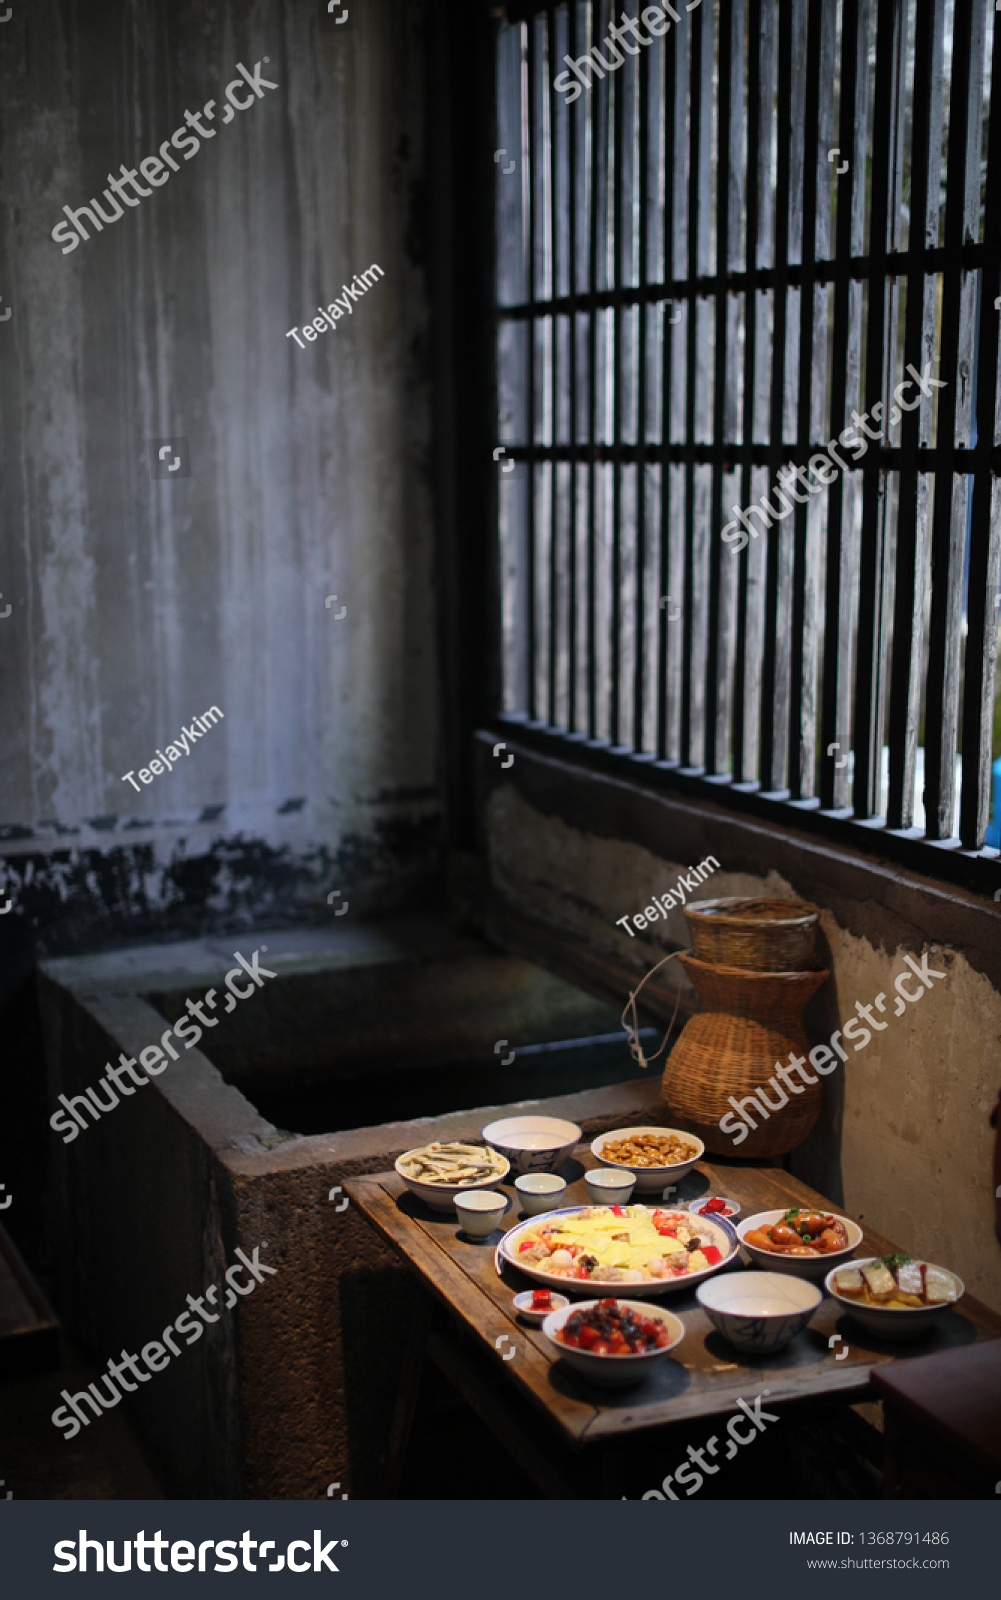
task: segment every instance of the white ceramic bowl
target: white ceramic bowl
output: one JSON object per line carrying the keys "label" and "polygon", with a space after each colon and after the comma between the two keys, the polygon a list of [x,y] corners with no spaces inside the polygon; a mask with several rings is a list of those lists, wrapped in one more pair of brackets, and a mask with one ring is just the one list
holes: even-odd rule
{"label": "white ceramic bowl", "polygon": [[[521,1261],[519,1245],[539,1227],[536,1221],[523,1222],[507,1230],[498,1243],[496,1253],[498,1271],[506,1263],[516,1268],[534,1282],[551,1289],[558,1285],[560,1291],[572,1295],[592,1296],[596,1293],[614,1297],[619,1289],[625,1290],[634,1299],[645,1299],[667,1293],[686,1291],[713,1274],[721,1271],[735,1259],[738,1247],[736,1233],[730,1224],[720,1219],[699,1219],[699,1232],[710,1239],[721,1252],[720,1263],[708,1266],[700,1272],[669,1280],[653,1279],[647,1282],[611,1283],[604,1284],[599,1280],[578,1280],[553,1276]],[[576,1216],[586,1207],[569,1207],[550,1213],[551,1219]],[[687,1223],[691,1220],[681,1208],[668,1208]]]}
{"label": "white ceramic bowl", "polygon": [[647,1317],[662,1321],[669,1330],[670,1343],[662,1348],[638,1354],[598,1354],[565,1346],[555,1336],[557,1331],[574,1312],[597,1305],[597,1300],[582,1301],[551,1313],[543,1321],[542,1330],[556,1354],[593,1383],[605,1386],[626,1387],[643,1381],[655,1366],[660,1364],[683,1339],[685,1328],[680,1319],[662,1308],[615,1297],[620,1305]]}
{"label": "white ceramic bowl", "polygon": [[551,1294],[551,1306],[549,1310],[538,1311],[532,1308],[533,1291],[525,1291],[514,1296],[513,1302],[519,1314],[528,1321],[541,1325],[547,1316],[556,1311],[569,1307],[570,1303],[567,1297],[554,1291]]}
{"label": "white ceramic bowl", "polygon": [[480,1189],[463,1194],[457,1194],[454,1201],[454,1207],[462,1227],[468,1236],[476,1238],[485,1238],[495,1230],[506,1209],[507,1202],[504,1196]]}
{"label": "white ceramic bowl", "polygon": [[[835,1266],[824,1278],[824,1287],[833,1299],[863,1327],[883,1339],[892,1340],[913,1338],[926,1331],[947,1311],[956,1305],[966,1290],[963,1281],[949,1269],[937,1268],[952,1279],[957,1289],[957,1300],[941,1306],[920,1307],[897,1309],[865,1305],[837,1293],[833,1286]],[[859,1267],[874,1264],[877,1258],[857,1258],[851,1265]]]}
{"label": "white ceramic bowl", "polygon": [[739,1350],[766,1356],[783,1349],[804,1329],[823,1299],[820,1288],[803,1278],[768,1272],[740,1271],[699,1284],[696,1295],[714,1328]]}
{"label": "white ceramic bowl", "polygon": [[608,1167],[600,1167],[586,1172],[585,1181],[589,1196],[595,1205],[610,1204],[628,1204],[635,1187],[635,1180],[632,1175],[621,1170]]}
{"label": "white ceramic bowl", "polygon": [[[591,1144],[591,1152],[602,1164],[618,1170],[631,1172],[635,1176],[637,1193],[662,1193],[667,1184],[676,1184],[704,1154],[705,1146],[695,1135],[678,1129],[654,1126],[613,1129],[599,1136]],[[688,1160],[676,1164],[653,1167],[633,1167],[610,1159],[602,1154],[603,1146],[609,1142],[644,1134],[667,1135],[673,1134],[695,1149],[695,1154]]]}
{"label": "white ceramic bowl", "polygon": [[[455,1185],[432,1184],[409,1177],[401,1168],[401,1162],[416,1151],[412,1150],[398,1158],[395,1164],[395,1170],[410,1190],[433,1209],[442,1212],[452,1212],[455,1195],[482,1190],[492,1190],[505,1181],[511,1171],[506,1159],[504,1169],[495,1176],[479,1182],[474,1180],[463,1184]],[[426,1146],[414,1147],[423,1151]]]}
{"label": "white ceramic bowl", "polygon": [[519,1175],[531,1172],[554,1172],[565,1161],[581,1138],[581,1129],[570,1121],[550,1117],[526,1115],[494,1122],[481,1129],[481,1137],[508,1160],[513,1171]]}
{"label": "white ceramic bowl", "polygon": [[714,1196],[707,1194],[696,1200],[689,1202],[688,1210],[696,1218],[700,1217],[701,1209],[710,1199],[718,1199],[723,1201],[727,1208],[725,1213],[718,1212],[710,1213],[709,1216],[723,1216],[734,1225],[740,1216],[741,1208],[738,1202],[725,1196]]}
{"label": "white ceramic bowl", "polygon": [[566,1189],[566,1180],[555,1174],[543,1172],[532,1172],[519,1177],[514,1181],[521,1208],[529,1216],[538,1215],[555,1209],[560,1203]]}
{"label": "white ceramic bowl", "polygon": [[780,1222],[786,1214],[788,1208],[757,1213],[736,1224],[736,1233],[742,1247],[755,1264],[768,1272],[788,1274],[818,1282],[822,1280],[830,1269],[848,1261],[863,1239],[863,1230],[855,1222],[834,1212],[827,1212],[844,1224],[849,1241],[848,1247],[841,1251],[815,1257],[797,1257],[764,1250],[746,1243],[745,1237],[748,1232]]}

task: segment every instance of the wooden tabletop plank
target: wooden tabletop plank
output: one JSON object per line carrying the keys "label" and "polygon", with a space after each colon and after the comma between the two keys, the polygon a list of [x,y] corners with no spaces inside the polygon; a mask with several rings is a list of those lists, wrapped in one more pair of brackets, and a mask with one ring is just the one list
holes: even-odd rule
{"label": "wooden tabletop plank", "polygon": [[[510,1265],[498,1276],[495,1264],[496,1232],[483,1244],[465,1239],[452,1213],[434,1213],[412,1194],[394,1172],[345,1180],[350,1198],[432,1292],[500,1359],[514,1345],[516,1355],[503,1366],[574,1445],[679,1421],[724,1415],[736,1409],[738,1397],[748,1400],[767,1390],[766,1406],[808,1400],[854,1401],[869,1392],[870,1369],[1001,1335],[1001,1319],[968,1295],[918,1341],[882,1343],[853,1322],[827,1295],[808,1326],[784,1351],[769,1357],[752,1357],[735,1350],[712,1329],[691,1288],[660,1295],[656,1301],[681,1317],[686,1338],[640,1387],[621,1391],[595,1388],[558,1360],[539,1329],[524,1322],[513,1308],[512,1295],[532,1282]],[[720,1166],[702,1161],[682,1180],[666,1204],[680,1208],[701,1194],[724,1193],[741,1203],[743,1214],[793,1206],[833,1209],[824,1198],[781,1169]],[[584,1144],[561,1170],[568,1182],[564,1206],[589,1203],[582,1172],[597,1164]],[[858,1255],[881,1255],[899,1247],[864,1224]],[[521,1222],[513,1183],[501,1186],[509,1204],[500,1226],[503,1232]],[[648,1203],[661,1203],[658,1196],[633,1196]],[[509,1341],[498,1351],[495,1344],[506,1333]],[[738,1265],[725,1270],[755,1270]]]}

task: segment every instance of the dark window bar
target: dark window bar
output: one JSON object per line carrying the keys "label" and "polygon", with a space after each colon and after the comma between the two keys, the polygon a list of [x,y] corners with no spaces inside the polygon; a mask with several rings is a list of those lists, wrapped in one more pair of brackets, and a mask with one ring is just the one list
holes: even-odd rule
{"label": "dark window bar", "polygon": [[[1000,89],[991,0],[721,0],[662,8],[673,21],[661,37],[623,0],[568,0],[561,6],[519,6],[519,20],[497,22],[498,132],[528,169],[513,179],[498,173],[498,392],[505,400],[500,488],[505,696],[498,713],[549,745],[659,781],[710,780],[717,801],[784,806],[832,837],[861,822],[866,843],[938,874],[946,857],[984,850],[990,805],[1001,546],[998,304],[1001,293],[1001,122],[987,113]],[[1001,880],[988,850],[976,870]]]}

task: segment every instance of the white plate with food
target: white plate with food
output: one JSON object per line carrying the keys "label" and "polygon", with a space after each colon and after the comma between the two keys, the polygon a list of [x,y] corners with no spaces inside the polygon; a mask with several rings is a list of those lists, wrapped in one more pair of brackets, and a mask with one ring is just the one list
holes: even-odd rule
{"label": "white plate with food", "polygon": [[726,1265],[737,1250],[736,1232],[721,1218],[693,1218],[686,1210],[632,1206],[584,1206],[555,1211],[511,1228],[497,1246],[498,1272],[504,1262],[516,1267],[534,1281],[575,1295],[610,1289],[640,1298],[691,1287]]}
{"label": "white plate with food", "polygon": [[591,1152],[603,1165],[628,1171],[635,1175],[637,1192],[649,1193],[662,1192],[669,1183],[676,1184],[704,1154],[705,1146],[696,1136],[677,1129],[650,1126],[611,1130],[597,1137],[591,1144]]}
{"label": "white plate with food", "polygon": [[948,1269],[899,1253],[881,1258],[857,1259],[831,1270],[823,1282],[828,1292],[863,1327],[883,1338],[893,1339],[914,1337],[925,1331],[960,1299],[966,1290],[962,1280]]}
{"label": "white plate with food", "polygon": [[786,1273],[819,1282],[831,1268],[849,1259],[862,1242],[863,1230],[851,1219],[829,1211],[793,1207],[788,1209],[757,1213],[736,1224],[736,1232],[741,1245],[756,1266],[770,1272]]}
{"label": "white plate with food", "polygon": [[503,1182],[510,1171],[510,1163],[495,1150],[456,1141],[441,1143],[436,1141],[404,1153],[396,1160],[395,1169],[411,1191],[435,1210],[452,1213],[455,1195],[468,1189],[493,1189]]}
{"label": "white plate with food", "polygon": [[685,1328],[681,1320],[665,1309],[645,1306],[641,1303],[606,1298],[587,1301],[552,1312],[542,1323],[542,1331],[557,1354],[592,1383],[618,1387],[630,1386],[642,1382],[684,1338]]}

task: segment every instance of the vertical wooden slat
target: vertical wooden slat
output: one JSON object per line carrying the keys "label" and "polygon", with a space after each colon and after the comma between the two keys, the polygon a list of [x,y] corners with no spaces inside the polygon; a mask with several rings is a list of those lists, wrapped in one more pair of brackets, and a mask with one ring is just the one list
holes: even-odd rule
{"label": "vertical wooden slat", "polygon": [[[928,534],[928,479],[918,472],[917,451],[931,441],[931,406],[926,401],[903,413],[894,604],[893,650],[888,731],[889,759],[888,828],[905,829],[913,825],[916,756],[920,712]],[[939,245],[939,181],[942,141],[943,42],[946,0],[916,0],[914,85],[912,96],[911,188],[904,364],[920,372],[934,362],[936,278],[926,272],[925,251]],[[910,405],[918,396],[912,385],[903,396]]]}
{"label": "vertical wooden slat", "polygon": [[[682,278],[687,264],[688,219],[684,178],[687,149],[687,35],[684,22],[672,27],[664,39],[664,84],[665,168],[664,247],[665,279],[669,282]],[[674,409],[673,376],[676,343],[676,303],[665,307],[661,410],[662,432],[660,534],[660,594],[669,594],[674,525],[671,469],[666,447],[671,441]],[[658,672],[657,755],[662,761],[668,754],[669,724],[673,707],[680,704],[683,694],[682,686],[670,678],[673,637],[668,635],[668,613],[666,608],[659,613]],[[685,626],[683,593],[674,592],[673,601],[682,607],[682,630]]]}
{"label": "vertical wooden slat", "polygon": [[[633,725],[632,748],[636,753],[644,749],[646,662],[646,578],[647,544],[646,508],[647,382],[647,323],[649,308],[645,295],[641,299],[638,312],[637,342],[636,553],[635,648],[632,720]],[[649,124],[651,65],[648,47],[639,57],[638,100],[639,110],[638,155],[639,164],[638,279],[641,290],[648,284],[648,226],[651,201],[649,190]]]}
{"label": "vertical wooden slat", "polygon": [[529,311],[525,343],[527,367],[526,415],[528,456],[527,462],[526,517],[526,575],[528,700],[526,709],[529,720],[535,720],[538,714],[536,605],[537,601],[536,566],[536,369],[535,365],[536,327],[534,312],[536,293],[537,210],[536,205],[536,121],[535,112],[537,71],[534,21],[526,24],[527,40],[528,216],[528,247],[527,288]]}
{"label": "vertical wooden slat", "polygon": [[[861,359],[861,285],[849,277],[848,261],[863,254],[867,148],[867,72],[870,0],[843,0],[841,31],[841,80],[839,122],[839,162],[848,161],[847,169],[837,180],[836,258],[841,266],[835,281],[830,422],[832,438],[850,434],[850,411],[858,402]],[[842,473],[828,491],[828,501],[821,735],[821,806],[841,809],[849,803],[848,760],[851,740],[852,608],[855,563],[854,536],[857,487],[854,474]]]}
{"label": "vertical wooden slat", "polygon": [[977,452],[981,465],[974,484],[970,539],[963,715],[962,787],[960,833],[964,848],[980,850],[984,845],[989,814],[995,681],[999,563],[1001,559],[1001,502],[988,463],[994,445],[997,404],[999,329],[997,300],[1001,292],[1001,140],[1001,31],[995,16],[984,225],[985,258],[992,266],[981,274],[976,406]]}
{"label": "vertical wooden slat", "polygon": [[611,194],[608,212],[612,220],[612,348],[613,374],[612,397],[612,441],[615,451],[612,467],[612,559],[610,603],[611,608],[610,629],[609,711],[608,718],[610,743],[615,747],[621,744],[620,678],[622,635],[622,466],[619,451],[622,441],[623,240],[624,182],[624,63],[607,81],[613,113],[613,162],[610,176]]}
{"label": "vertical wooden slat", "polygon": [[[790,235],[790,170],[793,153],[793,68],[794,34],[801,36],[805,0],[789,0],[778,7],[778,103],[777,174],[775,204],[775,253],[769,442],[769,488],[774,484],[783,458],[784,405],[787,347],[788,272]],[[784,742],[788,726],[788,678],[784,676],[780,648],[780,589],[785,589],[785,542],[782,537],[782,523],[763,536],[766,542],[765,611],[761,688],[760,779],[763,790],[775,792],[783,788],[785,777]],[[760,527],[760,519],[754,518],[753,527]]]}
{"label": "vertical wooden slat", "polygon": [[[568,612],[567,635],[568,675],[567,730],[572,733],[578,730],[577,685],[578,679],[577,583],[578,443],[578,385],[576,297],[577,291],[577,197],[578,131],[582,114],[575,104],[567,110],[568,131],[567,222],[568,247],[567,270],[569,326],[568,349],[569,411],[569,440],[571,452],[569,471],[568,556]],[[572,59],[577,59],[578,15],[578,0],[569,0],[567,33],[568,53]]]}
{"label": "vertical wooden slat", "polygon": [[[746,261],[749,274],[771,267],[773,260],[773,200],[772,185],[773,107],[776,88],[777,0],[750,0],[747,82],[748,103]],[[752,582],[752,558],[758,571],[758,551],[747,545],[738,555],[736,667],[734,693],[734,774],[736,781],[754,780],[758,775],[760,720],[762,632],[757,582]],[[770,368],[769,303],[767,293],[749,287],[745,308],[745,349],[743,439],[748,448],[756,441],[756,420],[767,418]],[[751,498],[752,468],[749,448],[739,479],[739,505],[747,507]]]}
{"label": "vertical wooden slat", "polygon": [[[822,49],[826,8],[822,0],[809,0],[806,45],[802,230],[797,425],[797,449],[808,455],[813,436],[816,384],[824,385],[824,355],[826,351],[826,327],[821,351],[817,351],[818,318],[815,291],[815,268],[818,244],[818,189],[829,168],[819,149],[821,98],[830,87],[821,78]],[[787,496],[793,506],[793,557],[790,644],[790,687],[788,785],[793,799],[812,795],[815,730],[813,647],[818,623],[809,586],[813,566],[808,560],[808,539],[816,539],[816,509],[812,500],[805,504]],[[818,160],[823,159],[826,173],[818,172]]]}
{"label": "vertical wooden slat", "polygon": [[[865,406],[870,428],[886,431],[889,381],[894,348],[896,293],[888,278],[888,252],[893,249],[899,225],[898,128],[902,117],[904,43],[899,0],[878,0],[869,250]],[[886,550],[887,488],[878,448],[870,447],[863,466],[863,512],[859,567],[859,591],[855,710],[853,807],[857,817],[878,815],[881,798],[881,759],[885,670]]]}
{"label": "vertical wooden slat", "polygon": [[[548,610],[548,667],[546,721],[551,728],[557,725],[557,683],[561,650],[559,611],[560,584],[561,578],[559,560],[560,526],[558,490],[560,478],[554,457],[550,463]],[[549,246],[549,299],[554,302],[558,293],[558,265],[559,259],[558,220],[559,210],[558,149],[555,118],[555,94],[553,88],[556,31],[554,11],[550,6],[545,17],[543,35],[545,43],[545,83],[549,147],[548,153],[549,201],[547,218]],[[551,334],[550,369],[548,377],[551,400],[551,430],[549,443],[553,448],[557,445],[560,398],[560,356],[557,318],[554,311],[550,316]]]}
{"label": "vertical wooden slat", "polygon": [[[691,280],[708,274],[711,221],[711,149],[713,68],[713,9],[701,6],[685,23],[690,39],[688,203],[688,275]],[[697,496],[701,486],[691,455],[686,463],[684,628],[680,755],[683,768],[705,763],[706,720],[703,696],[704,684],[696,665],[705,645],[696,628],[696,594],[705,537],[702,527],[697,528]],[[699,337],[699,300],[693,296],[689,298],[686,387],[686,439],[690,443],[696,439],[709,378],[708,354]]]}
{"label": "vertical wooden slat", "polygon": [[[748,275],[744,306],[744,363],[741,424],[741,440],[747,448],[746,463],[736,479],[741,503],[746,504],[750,483],[750,449],[754,432],[755,358],[757,347],[757,296],[752,276],[759,264],[758,253],[759,198],[763,182],[759,161],[759,142],[762,136],[761,70],[763,46],[762,25],[762,0],[747,0],[746,82],[747,86],[744,267]],[[733,777],[738,783],[748,776],[745,756],[746,696],[748,681],[748,557],[747,548],[727,558],[738,563],[735,583],[733,704],[731,729]]]}
{"label": "vertical wooden slat", "polygon": [[942,293],[941,359],[938,377],[947,384],[939,392],[935,502],[932,541],[932,588],[925,728],[925,801],[927,836],[935,840],[953,835],[962,613],[962,588],[967,516],[967,482],[957,473],[956,446],[968,444],[971,418],[976,273],[962,264],[964,241],[975,239],[978,232],[983,52],[986,0],[956,0],[953,36],[945,242],[946,262]]}
{"label": "vertical wooden slat", "polygon": [[[598,725],[596,581],[597,545],[596,528],[597,458],[597,314],[593,306],[588,313],[588,432],[587,503],[588,511],[587,550],[587,656],[588,738],[597,738]],[[598,137],[600,122],[592,90],[586,94],[587,113],[590,129],[589,151],[590,167],[589,242],[587,288],[592,295],[597,287],[597,247],[599,180],[600,175]],[[594,0],[588,11],[588,24],[585,43],[589,48],[596,34],[596,14],[600,9],[598,0]]]}
{"label": "vertical wooden slat", "polygon": [[723,487],[726,446],[734,435],[736,358],[733,296],[727,290],[727,274],[739,268],[739,227],[744,204],[743,163],[743,96],[744,0],[721,0],[719,15],[717,114],[715,352],[712,482],[711,480],[707,652],[705,684],[705,768],[711,775],[727,771],[730,765],[730,732],[728,668],[732,646],[733,613],[724,606],[722,558],[724,547],[718,533],[725,521]]}

